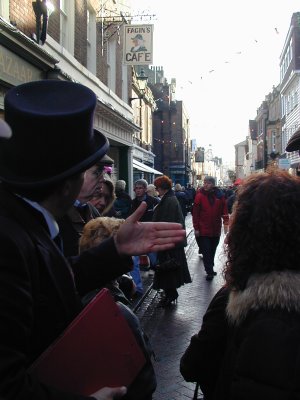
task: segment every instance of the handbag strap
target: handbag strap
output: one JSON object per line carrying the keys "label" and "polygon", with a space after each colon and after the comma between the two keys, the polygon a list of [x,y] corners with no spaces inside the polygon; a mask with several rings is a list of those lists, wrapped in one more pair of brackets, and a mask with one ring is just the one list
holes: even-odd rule
{"label": "handbag strap", "polygon": [[197,381],[196,386],[194,391],[193,400],[197,400],[198,398],[199,383]]}
{"label": "handbag strap", "polygon": [[197,381],[196,386],[194,391],[193,400],[204,400],[204,396],[203,398],[200,394],[200,397],[198,397],[198,394],[200,386],[198,382]]}

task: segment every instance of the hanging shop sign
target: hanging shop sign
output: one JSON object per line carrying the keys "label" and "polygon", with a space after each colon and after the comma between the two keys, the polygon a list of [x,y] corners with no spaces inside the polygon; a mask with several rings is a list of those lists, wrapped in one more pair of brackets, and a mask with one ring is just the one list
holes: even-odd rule
{"label": "hanging shop sign", "polygon": [[148,65],[153,64],[153,25],[124,25],[124,40],[123,63],[126,65]]}

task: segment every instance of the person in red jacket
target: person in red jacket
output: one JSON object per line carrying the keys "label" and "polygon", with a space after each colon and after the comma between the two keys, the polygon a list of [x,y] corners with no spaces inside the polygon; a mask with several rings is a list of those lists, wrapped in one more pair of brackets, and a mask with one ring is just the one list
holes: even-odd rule
{"label": "person in red jacket", "polygon": [[222,220],[223,218],[224,232],[227,233],[229,219],[225,196],[215,185],[215,178],[208,176],[204,180],[204,186],[197,193],[194,201],[193,210],[193,224],[195,236],[199,247],[203,256],[204,267],[207,274],[206,279],[211,281],[216,273],[213,268],[214,266],[214,259],[217,247],[219,243],[220,239],[222,224]]}

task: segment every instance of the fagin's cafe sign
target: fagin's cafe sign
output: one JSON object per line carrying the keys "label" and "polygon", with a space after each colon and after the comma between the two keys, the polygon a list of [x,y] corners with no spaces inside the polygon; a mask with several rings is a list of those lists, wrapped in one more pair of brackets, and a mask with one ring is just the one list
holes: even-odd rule
{"label": "fagin's cafe sign", "polygon": [[153,63],[153,25],[124,25],[124,52],[123,63],[127,65],[148,65]]}

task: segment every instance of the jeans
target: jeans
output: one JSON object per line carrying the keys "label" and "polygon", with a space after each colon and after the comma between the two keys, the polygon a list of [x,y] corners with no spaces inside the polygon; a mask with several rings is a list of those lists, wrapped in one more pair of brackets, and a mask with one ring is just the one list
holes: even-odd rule
{"label": "jeans", "polygon": [[136,291],[141,294],[143,293],[143,285],[140,272],[139,261],[139,256],[133,256],[134,267],[133,270],[130,271],[130,274],[134,281],[136,285]]}
{"label": "jeans", "polygon": [[216,250],[220,240],[220,236],[215,237],[199,236],[198,239],[199,247],[203,256],[203,260],[204,266],[206,273],[210,275],[213,274],[214,261]]}

